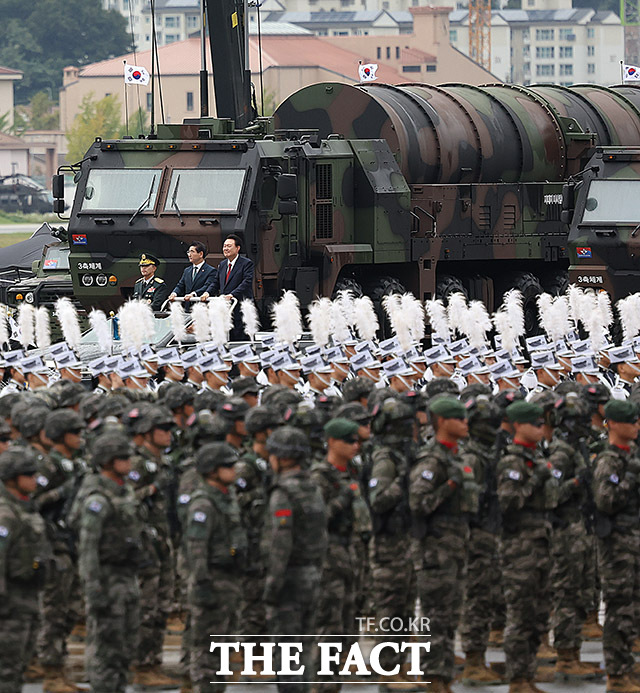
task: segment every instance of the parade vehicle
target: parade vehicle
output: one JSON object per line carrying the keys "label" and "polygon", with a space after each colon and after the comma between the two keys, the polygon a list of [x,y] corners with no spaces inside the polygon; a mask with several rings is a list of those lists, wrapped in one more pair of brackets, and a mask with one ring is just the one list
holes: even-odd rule
{"label": "parade vehicle", "polygon": [[0,177],[0,210],[10,213],[51,213],[53,199],[50,192],[36,181],[24,174],[14,174]]}
{"label": "parade vehicle", "polygon": [[[385,293],[409,290],[423,300],[461,290],[495,310],[507,290],[515,287],[523,292],[528,331],[537,329],[535,299],[542,290],[559,293],[567,286],[569,265],[577,265],[576,247],[568,243],[568,225],[561,219],[564,183],[581,176],[597,146],[640,146],[640,87],[634,86],[601,87],[594,85],[561,86],[382,84],[319,83],[300,89],[282,102],[272,118],[257,117],[250,96],[250,75],[245,59],[244,7],[230,0],[206,3],[215,77],[217,118],[208,117],[208,98],[203,91],[202,118],[158,126],[145,138],[95,141],[75,170],[77,189],[69,221],[70,267],[75,297],[84,304],[115,310],[132,292],[141,253],[151,252],[163,261],[158,273],[174,286],[185,266],[187,247],[196,240],[206,243],[210,264],[219,264],[224,237],[233,232],[243,239],[243,252],[255,262],[255,301],[262,312],[286,289],[294,289],[303,307],[317,296],[330,296],[343,287],[380,299]],[[54,179],[55,211],[62,212],[63,182],[61,174]],[[613,301],[625,292],[613,269],[609,286]]]}

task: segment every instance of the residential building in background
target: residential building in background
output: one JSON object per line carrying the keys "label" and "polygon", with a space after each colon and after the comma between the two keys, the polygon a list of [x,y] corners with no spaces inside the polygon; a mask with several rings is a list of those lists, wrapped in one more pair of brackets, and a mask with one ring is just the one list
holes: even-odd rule
{"label": "residential building in background", "polygon": [[22,78],[23,74],[21,72],[8,68],[0,66],[0,116],[6,123],[7,129],[12,128],[14,121],[14,83]]}

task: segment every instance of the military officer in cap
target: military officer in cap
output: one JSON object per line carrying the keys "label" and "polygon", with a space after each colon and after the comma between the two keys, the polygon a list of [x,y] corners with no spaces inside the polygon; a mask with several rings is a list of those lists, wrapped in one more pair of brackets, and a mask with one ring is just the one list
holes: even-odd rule
{"label": "military officer in cap", "polygon": [[145,300],[150,304],[153,311],[159,311],[169,295],[169,289],[164,280],[156,276],[156,271],[159,265],[159,259],[148,253],[143,253],[140,259],[139,266],[142,277],[136,281],[134,286],[133,299]]}

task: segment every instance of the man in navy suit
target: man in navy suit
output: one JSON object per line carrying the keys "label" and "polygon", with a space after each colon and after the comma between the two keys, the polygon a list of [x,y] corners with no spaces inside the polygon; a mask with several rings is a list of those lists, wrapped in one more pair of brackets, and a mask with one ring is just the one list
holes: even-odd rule
{"label": "man in navy suit", "polygon": [[218,266],[216,278],[209,292],[214,295],[224,296],[229,300],[235,298],[238,302],[234,312],[234,326],[229,337],[233,342],[246,338],[242,325],[240,304],[244,298],[253,299],[254,262],[245,256],[240,256],[242,242],[239,236],[231,234],[226,237],[223,246],[223,253],[225,257]]}
{"label": "man in navy suit", "polygon": [[212,288],[215,284],[217,272],[216,269],[205,263],[206,246],[200,242],[194,242],[189,248],[187,254],[191,265],[185,269],[181,278],[169,297],[169,301],[179,296],[184,296],[185,300],[204,295],[208,297],[210,293],[216,293]]}

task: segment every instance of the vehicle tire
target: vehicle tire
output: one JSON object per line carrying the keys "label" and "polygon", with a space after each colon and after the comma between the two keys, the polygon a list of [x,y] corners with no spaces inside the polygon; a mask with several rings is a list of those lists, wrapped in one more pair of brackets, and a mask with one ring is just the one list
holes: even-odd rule
{"label": "vehicle tire", "polygon": [[382,304],[382,300],[384,296],[395,294],[404,294],[407,290],[397,278],[389,276],[384,276],[379,279],[373,284],[371,292],[368,292],[374,304],[380,325],[381,339],[385,339],[391,337],[393,333]]}
{"label": "vehicle tire", "polygon": [[523,299],[523,309],[525,321],[525,334],[528,336],[542,334],[543,330],[540,324],[537,305],[537,298],[543,291],[542,286],[538,278],[530,272],[518,272],[510,275],[505,282],[505,287],[503,294],[510,289],[517,289],[522,293]]}
{"label": "vehicle tire", "polygon": [[549,278],[543,283],[544,290],[553,296],[560,296],[565,294],[569,285],[568,271],[559,271],[547,277]]}
{"label": "vehicle tire", "polygon": [[467,292],[463,285],[461,280],[456,277],[449,275],[444,275],[437,281],[436,288],[436,294],[435,298],[441,299],[446,306],[448,300],[451,295],[455,293],[461,293],[467,298]]}
{"label": "vehicle tire", "polygon": [[349,277],[342,277],[337,281],[332,294],[332,300],[336,298],[340,291],[347,290],[351,293],[353,298],[358,298],[364,295],[363,289],[360,283],[354,279]]}

